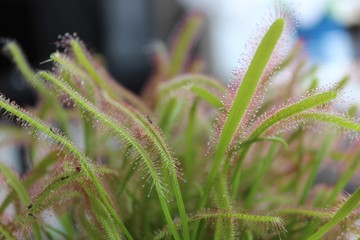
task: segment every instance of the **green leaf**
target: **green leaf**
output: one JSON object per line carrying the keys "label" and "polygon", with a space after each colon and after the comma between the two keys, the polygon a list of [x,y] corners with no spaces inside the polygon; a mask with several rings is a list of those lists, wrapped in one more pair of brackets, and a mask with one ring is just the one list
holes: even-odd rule
{"label": "green leaf", "polygon": [[136,111],[132,111],[124,105],[121,104],[113,100],[106,94],[104,94],[105,99],[119,110],[122,116],[126,116],[130,117],[131,121],[139,125],[144,132],[149,138],[154,145],[156,149],[159,153],[164,163],[170,174],[170,179],[172,184],[179,210],[182,224],[183,235],[184,239],[189,239],[189,232],[185,207],[177,178],[178,174],[176,164],[176,160],[171,151],[169,146],[165,140],[159,128],[155,126],[155,124],[149,121],[149,119]]}
{"label": "green leaf", "polygon": [[[85,85],[85,89],[86,97],[91,100],[90,101],[94,103],[95,101],[95,94],[96,88],[94,83],[88,73],[78,66],[76,62],[72,60],[65,55],[58,52],[56,52],[52,54],[51,53],[50,57],[60,68],[64,70],[68,73],[70,78],[74,76],[78,77],[81,80],[80,85],[84,84]],[[67,82],[73,87],[77,89],[75,84],[70,81]],[[77,78],[73,78],[71,79],[75,79]]]}
{"label": "green leaf", "polygon": [[196,151],[193,146],[194,142],[194,131],[196,127],[196,123],[197,111],[199,103],[198,98],[196,98],[192,104],[189,114],[187,127],[185,131],[185,137],[186,145],[184,161],[184,170],[186,178],[189,179],[191,175],[192,176],[194,167],[192,167],[193,163],[194,156],[196,152]]}
{"label": "green leaf", "polygon": [[[22,183],[25,188],[25,189],[29,189],[35,182],[46,174],[48,166],[49,167],[57,161],[56,153],[54,152],[53,152],[48,155],[40,162],[35,166],[27,177],[23,179]],[[8,194],[8,195],[2,202],[0,209],[0,213],[3,213],[6,208],[13,200],[16,196],[16,192],[14,191],[13,191]]]}
{"label": "green leaf", "polygon": [[[111,118],[96,107],[92,104],[84,99],[79,93],[72,89],[65,83],[59,80],[54,76],[46,72],[39,71],[38,76],[50,82],[55,85],[58,89],[64,92],[72,98],[75,102],[78,107],[89,113],[96,119],[100,122],[104,124],[114,131],[117,135],[121,136],[125,141],[127,143],[133,147],[139,155],[143,162],[151,177],[152,183],[156,190],[158,194],[161,206],[163,209],[164,214],[169,225],[173,229],[174,238],[179,239],[179,237],[171,218],[170,212],[167,206],[167,201],[165,196],[166,190],[161,174],[146,148],[141,144],[138,141],[133,135],[128,128],[125,127],[118,122]],[[111,214],[116,214],[115,211]]]}
{"label": "green leaf", "polygon": [[[284,29],[285,22],[284,18],[280,18],[275,20],[266,33],[261,41],[249,66],[241,84],[237,92],[223,128],[216,150],[213,164],[208,178],[206,184],[204,194],[199,203],[199,207],[200,209],[204,207],[207,201],[211,189],[213,185],[218,171],[219,171],[222,161],[228,149],[228,147],[246,111],[251,100],[254,96],[256,90],[264,71],[271,56]],[[196,237],[198,226],[195,227],[194,236]]]}
{"label": "green leaf", "polygon": [[100,225],[100,229],[105,232],[105,238],[115,240],[122,239],[122,237],[118,231],[115,223],[111,217],[111,213],[107,210],[105,205],[100,200],[100,199],[95,196],[88,187],[84,185],[84,188],[87,193],[88,196],[91,204],[91,208],[93,212],[93,216],[95,217],[97,221]]}
{"label": "green leaf", "polygon": [[201,86],[204,88],[213,88],[217,90],[221,93],[225,93],[225,87],[219,82],[215,79],[211,77],[201,74],[184,74],[167,82],[161,84],[158,91],[160,96],[165,95],[169,95],[172,91],[176,91],[183,88],[190,87],[195,86],[193,85]]}
{"label": "green leaf", "polygon": [[30,203],[30,198],[27,191],[25,187],[19,179],[14,173],[11,169],[9,169],[6,165],[1,162],[0,163],[0,170],[5,177],[10,186],[12,187],[17,194],[23,205],[26,206]]}
{"label": "green leaf", "polygon": [[332,141],[332,140],[331,136],[328,136],[322,146],[317,152],[315,158],[315,159],[310,162],[310,174],[306,182],[301,196],[299,200],[299,205],[303,205],[304,204],[306,200],[315,181],[315,179],[318,173],[319,168],[327,153],[331,145]]}
{"label": "green leaf", "polygon": [[285,20],[281,18],[274,22],[262,40],[246,73],[233,102],[222,132],[221,134],[215,159],[218,159],[223,157],[232,138],[247,109],[250,102],[254,95],[259,82],[269,60],[285,25]]}
{"label": "green leaf", "polygon": [[256,142],[258,142],[267,141],[281,144],[283,147],[288,148],[288,143],[283,139],[279,137],[273,136],[271,137],[262,137],[254,138],[250,140],[245,141],[239,144],[238,147],[238,148],[242,148],[246,146],[250,145]]}
{"label": "green leaf", "polygon": [[280,37],[283,31],[285,23],[285,19],[279,18],[272,24],[262,40],[256,51],[254,56],[235,97],[220,137],[215,155],[214,162],[207,182],[205,194],[201,201],[200,206],[203,207],[206,203],[209,191],[214,182],[216,174],[221,164],[223,158],[238,126],[241,121],[250,102],[255,92],[262,75]]}
{"label": "green leaf", "polygon": [[249,194],[248,195],[245,199],[244,207],[245,209],[249,209],[254,205],[255,201],[255,195],[256,195],[264,177],[270,167],[271,164],[274,158],[276,153],[276,149],[275,144],[272,144],[268,153],[263,160],[259,163],[260,165],[259,169],[254,179],[255,179],[253,183],[250,188]]}
{"label": "green leaf", "polygon": [[96,70],[95,68],[88,58],[88,57],[77,40],[73,39],[70,43],[75,56],[78,62],[89,74],[93,79],[98,86],[108,92],[112,97],[116,97],[116,95],[112,88],[110,87]]}
{"label": "green leaf", "polygon": [[[346,186],[351,180],[355,173],[356,174],[359,170],[360,164],[359,157],[360,159],[360,154],[356,154],[351,160],[351,161],[346,168],[338,180],[335,186],[332,190],[330,197],[329,195],[328,203],[329,205],[333,204],[336,200],[337,196],[343,191]],[[343,157],[347,159],[347,156]]]}
{"label": "green leaf", "polygon": [[[23,220],[32,220],[33,217],[41,213],[45,206],[48,206],[53,204],[53,202],[48,200],[54,196],[53,192],[54,193],[58,192],[60,193],[59,189],[69,185],[74,181],[84,176],[85,175],[81,172],[79,173],[75,171],[73,172],[65,173],[60,175],[49,181],[43,190],[34,198],[32,202],[28,207],[28,212],[26,218]],[[64,197],[60,194],[58,196]]]}
{"label": "green leaf", "polygon": [[221,99],[216,95],[225,93],[225,87],[219,82],[217,80],[202,74],[184,74],[160,85],[158,92],[158,103],[173,93],[182,89],[187,88],[189,89],[198,96],[218,108],[223,107]]}
{"label": "green leaf", "polygon": [[34,86],[38,92],[46,96],[46,89],[43,83],[38,83],[38,82],[34,80],[35,73],[34,72],[30,66],[23,52],[19,46],[15,41],[9,41],[7,42],[6,42],[3,48],[3,51],[8,54],[12,59],[15,64],[26,79],[30,84]]}
{"label": "green leaf", "polygon": [[39,137],[44,134],[52,139],[56,141],[71,153],[76,158],[80,161],[82,168],[94,184],[96,189],[101,197],[104,203],[124,233],[129,239],[133,239],[115,210],[111,204],[109,200],[110,198],[104,188],[101,184],[97,179],[89,163],[89,159],[87,159],[81,151],[70,141],[60,133],[47,125],[41,120],[36,118],[26,111],[21,109],[16,105],[11,103],[2,96],[0,96],[0,108],[1,108],[10,114],[14,115],[23,123],[22,125],[28,129],[33,131],[35,137],[37,133]]}
{"label": "green leaf", "polygon": [[182,72],[186,61],[187,56],[191,48],[194,43],[201,28],[203,24],[203,16],[199,14],[192,14],[187,17],[182,25],[182,29],[178,33],[172,44],[171,59],[171,63],[169,71],[169,76],[172,77]]}
{"label": "green leaf", "polygon": [[344,88],[349,81],[350,80],[350,76],[344,76],[337,84],[335,88],[335,90],[340,91],[343,89],[344,89]]}
{"label": "green leaf", "polygon": [[[22,183],[12,171],[11,169],[10,169],[5,165],[1,162],[0,163],[0,170],[3,174],[7,180],[10,186],[12,187],[19,197],[19,198],[24,206],[29,206],[29,205],[31,201],[27,191],[25,187]],[[33,232],[35,236],[35,239],[40,239],[40,231],[39,227],[35,224],[33,224],[32,229],[33,227]],[[4,231],[4,232],[0,230],[3,234],[7,235],[6,231]]]}
{"label": "green leaf", "polygon": [[298,208],[283,208],[275,212],[281,216],[288,216],[292,215],[299,216],[304,216],[313,218],[326,219],[330,219],[335,214],[330,211],[325,211],[321,209],[320,210],[316,209]]}
{"label": "green leaf", "polygon": [[331,114],[326,113],[310,112],[307,112],[299,114],[299,117],[306,119],[310,119],[323,122],[332,123],[340,127],[355,131],[360,131],[360,124],[359,124],[351,119]]}
{"label": "green leaf", "polygon": [[144,112],[148,112],[149,111],[145,105],[132,93],[126,89],[117,84],[112,83],[108,83],[110,79],[103,77],[95,67],[91,61],[90,56],[88,56],[82,47],[80,43],[76,39],[72,39],[70,43],[71,46],[78,63],[83,67],[92,78],[97,86],[98,86],[107,92],[112,98],[117,99],[120,97],[124,99],[130,103],[135,107],[136,107]]}
{"label": "green leaf", "polygon": [[[219,174],[218,181],[215,182],[214,187],[214,191],[215,201],[217,208],[226,211],[231,211],[231,201],[229,193],[227,184],[227,180],[224,174]],[[218,218],[216,222],[215,233],[214,239],[232,239],[233,227],[233,223],[231,219],[223,218]]]}
{"label": "green leaf", "polygon": [[327,91],[329,92],[320,93],[304,99],[298,102],[289,105],[279,110],[258,125],[254,131],[251,134],[248,139],[252,139],[257,137],[273,126],[277,123],[285,119],[305,111],[315,107],[323,105],[329,102],[337,97],[337,91]]}
{"label": "green leaf", "polygon": [[247,213],[232,211],[226,212],[228,211],[218,210],[209,210],[207,211],[197,213],[194,217],[195,220],[205,219],[216,218],[220,218],[218,217],[225,218],[236,219],[245,221],[250,222],[265,223],[269,223],[278,228],[283,229],[284,229],[283,223],[284,224],[283,220],[281,218],[277,216],[268,214],[269,215],[263,214],[265,215]]}
{"label": "green leaf", "polygon": [[184,103],[179,100],[179,99],[175,97],[171,97],[163,108],[159,109],[161,110],[158,124],[161,128],[167,137],[171,134],[170,133],[171,129],[174,124],[179,118],[179,116],[183,108],[184,104]]}
{"label": "green leaf", "polygon": [[[282,218],[273,214],[248,213],[239,211],[230,211],[219,209],[209,209],[202,211],[196,212],[194,215],[189,217],[189,222],[193,223],[202,220],[223,219],[236,220],[239,224],[244,223],[247,225],[253,225],[258,227],[262,225],[266,226],[267,228],[271,227],[275,229],[276,231],[285,232],[285,227],[284,222]],[[157,232],[156,236],[152,239],[156,239],[158,240],[166,238],[170,234],[169,229],[165,228]],[[181,223],[177,222],[177,227],[179,227]]]}
{"label": "green leaf", "polygon": [[316,240],[320,239],[328,232],[348,216],[358,204],[360,201],[360,186],[346,201],[334,215],[331,219],[316,232],[307,239],[310,240]]}
{"label": "green leaf", "polygon": [[2,236],[6,238],[4,239],[11,240],[16,240],[16,239],[9,230],[6,226],[3,226],[0,222],[0,239]]}
{"label": "green leaf", "polygon": [[197,85],[191,87],[191,91],[196,94],[196,95],[209,103],[215,107],[219,109],[223,108],[224,107],[223,103],[219,97],[214,94],[210,91]]}
{"label": "green leaf", "polygon": [[[26,59],[21,49],[16,42],[12,41],[8,41],[3,47],[3,51],[9,53],[15,64],[28,82],[38,91],[40,95],[45,98],[44,108],[48,103],[55,110],[56,116],[60,124],[60,126],[65,133],[68,133],[67,116],[65,112],[61,107],[59,103],[54,96],[50,95],[44,83],[36,81],[34,72],[31,68]],[[44,112],[41,114],[38,116],[43,119]]]}

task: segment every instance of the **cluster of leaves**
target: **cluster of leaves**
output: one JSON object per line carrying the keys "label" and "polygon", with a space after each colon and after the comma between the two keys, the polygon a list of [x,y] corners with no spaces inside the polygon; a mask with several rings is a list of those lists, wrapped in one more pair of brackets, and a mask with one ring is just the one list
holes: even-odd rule
{"label": "cluster of leaves", "polygon": [[[141,97],[132,94],[111,78],[98,59],[89,54],[82,42],[76,36],[66,35],[58,43],[65,51],[52,53],[53,71],[32,71],[16,42],[7,40],[3,49],[11,58],[24,76],[41,96],[36,108],[24,110],[4,96],[0,96],[0,105],[3,117],[22,126],[25,131],[9,126],[0,127],[7,136],[5,144],[16,143],[26,146],[29,168],[23,177],[4,164],[0,164],[1,180],[7,187],[0,205],[0,237],[8,239],[24,238],[47,239],[141,239],[145,238],[164,239],[257,239],[319,239],[330,234],[349,238],[359,235],[359,215],[360,187],[347,197],[343,192],[345,187],[358,172],[359,143],[355,133],[360,130],[360,125],[350,117],[355,115],[353,107],[347,115],[337,114],[332,109],[347,78],[342,79],[339,84],[326,89],[317,88],[315,69],[306,67],[300,44],[282,61],[274,59],[287,22],[283,16],[276,18],[267,28],[248,64],[229,87],[202,73],[204,63],[189,55],[203,23],[202,15],[191,14],[185,20],[172,42],[169,50],[161,43],[154,44],[154,72]],[[339,180],[334,186],[313,185],[322,166],[338,166]],[[291,78],[276,95],[265,94],[269,82],[284,71],[291,72]],[[314,133],[309,127],[324,129],[324,124],[356,138],[352,142],[344,141],[339,135]],[[308,90],[299,93],[300,85],[309,82]]]}

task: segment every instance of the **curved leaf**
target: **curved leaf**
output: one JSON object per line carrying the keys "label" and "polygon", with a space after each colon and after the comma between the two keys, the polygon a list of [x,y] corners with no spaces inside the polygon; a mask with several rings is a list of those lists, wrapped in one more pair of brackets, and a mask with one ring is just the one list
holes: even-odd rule
{"label": "curved leaf", "polygon": [[56,130],[48,126],[41,120],[33,116],[29,113],[24,110],[22,110],[17,106],[15,104],[11,103],[2,96],[0,96],[0,107],[2,111],[6,110],[6,114],[16,115],[18,121],[22,122],[23,127],[28,129],[30,132],[34,131],[33,134],[35,136],[49,137],[57,142],[64,147],[79,160],[81,164],[83,169],[94,184],[96,189],[104,202],[104,203],[116,221],[119,225],[126,236],[130,239],[132,239],[131,235],[127,230],[121,219],[111,204],[107,192],[95,176],[87,158],[83,154],[74,144]]}
{"label": "curved leaf", "polygon": [[272,24],[261,41],[239,88],[227,117],[225,124],[222,130],[215,154],[214,162],[209,175],[205,189],[205,193],[202,198],[199,205],[202,207],[206,204],[208,196],[223,158],[238,126],[241,121],[250,102],[255,92],[259,82],[269,60],[284,29],[285,21],[283,18],[279,18]]}
{"label": "curved leaf", "polygon": [[158,169],[149,155],[148,151],[136,140],[131,132],[126,128],[116,121],[105,114],[92,104],[84,99],[79,93],[69,87],[66,83],[62,82],[52,75],[48,73],[40,71],[37,76],[49,81],[56,86],[59,90],[63,91],[68,95],[74,100],[78,107],[90,113],[93,117],[107,126],[124,139],[129,145],[133,147],[140,156],[148,172],[151,177],[151,181],[157,192],[159,197],[160,203],[163,209],[166,219],[173,230],[174,237],[179,240],[179,237],[174,226],[171,226],[172,222],[171,216],[169,211],[167,205],[165,197],[166,189],[162,179],[161,174]]}
{"label": "curved leaf", "polygon": [[252,139],[258,137],[268,129],[280,121],[310,109],[319,106],[323,105],[331,101],[337,97],[337,91],[327,91],[329,92],[320,93],[310,97],[304,99],[300,101],[280,109],[265,120],[260,123],[250,135],[247,139]]}

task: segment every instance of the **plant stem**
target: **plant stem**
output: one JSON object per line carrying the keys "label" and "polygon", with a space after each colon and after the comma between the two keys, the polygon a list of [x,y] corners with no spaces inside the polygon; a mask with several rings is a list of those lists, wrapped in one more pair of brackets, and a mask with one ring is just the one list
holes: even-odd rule
{"label": "plant stem", "polygon": [[305,201],[309,194],[319,170],[321,163],[326,155],[333,139],[329,136],[327,136],[325,142],[317,153],[316,157],[313,161],[311,169],[312,169],[304,188],[304,189],[299,201],[299,205],[304,205]]}
{"label": "plant stem", "polygon": [[337,197],[340,193],[345,187],[349,182],[353,176],[358,170],[360,165],[360,161],[359,160],[360,154],[356,154],[356,155],[351,161],[346,170],[345,170],[332,191],[330,197],[329,195],[328,204],[331,205],[335,202],[335,201]]}
{"label": "plant stem", "polygon": [[189,116],[188,123],[185,134],[186,142],[185,156],[184,167],[185,176],[188,180],[193,173],[192,171],[193,169],[191,165],[193,164],[194,150],[193,143],[194,133],[194,129],[196,121],[196,113],[199,101],[199,100],[200,99],[196,98],[193,103],[191,108]]}
{"label": "plant stem", "polygon": [[233,177],[232,180],[232,195],[233,199],[236,199],[240,185],[241,177],[242,163],[250,149],[251,145],[247,145],[242,150],[236,164]]}
{"label": "plant stem", "polygon": [[257,192],[263,179],[271,164],[273,159],[274,159],[276,152],[276,147],[274,142],[272,145],[271,143],[270,149],[266,156],[262,161],[260,167],[257,174],[256,174],[254,183],[251,186],[250,191],[248,195],[245,200],[244,207],[246,209],[250,209],[254,203],[254,199]]}

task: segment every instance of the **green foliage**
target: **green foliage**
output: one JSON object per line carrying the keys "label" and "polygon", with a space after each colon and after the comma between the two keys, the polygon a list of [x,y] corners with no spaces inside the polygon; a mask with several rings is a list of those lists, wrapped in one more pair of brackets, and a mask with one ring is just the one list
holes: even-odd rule
{"label": "green foliage", "polygon": [[25,187],[15,174],[5,165],[2,163],[0,163],[0,170],[7,180],[8,183],[14,190],[19,197],[19,198],[24,206],[27,206],[30,202],[30,198],[27,192]]}
{"label": "green foliage", "polygon": [[[202,73],[197,60],[191,60],[190,54],[203,22],[203,17],[196,13],[187,17],[172,42],[171,50],[161,43],[154,45],[155,69],[141,96],[136,96],[118,84],[109,75],[99,61],[90,54],[80,40],[67,34],[61,42],[67,51],[51,53],[50,60],[54,65],[54,72],[32,70],[18,45],[12,41],[5,42],[3,49],[11,58],[27,81],[39,92],[40,100],[35,108],[24,110],[4,96],[0,96],[0,107],[3,118],[19,125],[25,130],[20,132],[13,127],[4,125],[0,129],[11,141],[0,144],[21,144],[27,147],[29,167],[26,174],[21,176],[0,162],[0,180],[6,188],[0,207],[0,238],[11,239],[273,239],[318,239],[329,236],[360,233],[352,230],[359,220],[360,188],[348,197],[344,193],[344,188],[358,173],[359,141],[356,134],[360,131],[360,124],[351,117],[356,115],[356,109],[343,110],[353,116],[337,113],[332,108],[349,79],[345,76],[335,87],[317,89],[316,66],[306,67],[305,60],[301,58],[301,45],[297,44],[284,60],[274,58],[282,45],[281,41],[287,30],[287,20],[282,17],[275,19],[264,33],[242,77],[235,78],[232,87],[226,87],[215,79]],[[322,168],[339,165],[346,166],[338,170],[340,180],[333,186],[323,186],[315,181]],[[281,86],[266,85],[284,70],[292,72],[291,80]],[[75,134],[69,131],[74,123],[82,127],[83,146],[75,143]],[[336,129],[341,134],[320,134],[306,128],[325,129],[326,125]],[[308,91],[301,89],[301,81],[311,80]],[[46,216],[49,212],[60,224],[50,224]],[[23,132],[29,133],[36,140],[30,140]],[[345,134],[354,141],[344,141]]]}
{"label": "green foliage", "polygon": [[316,240],[321,238],[330,230],[350,214],[360,201],[360,188],[358,188],[353,194],[353,195],[348,198],[336,213],[331,219],[316,232],[308,239],[312,240]]}

